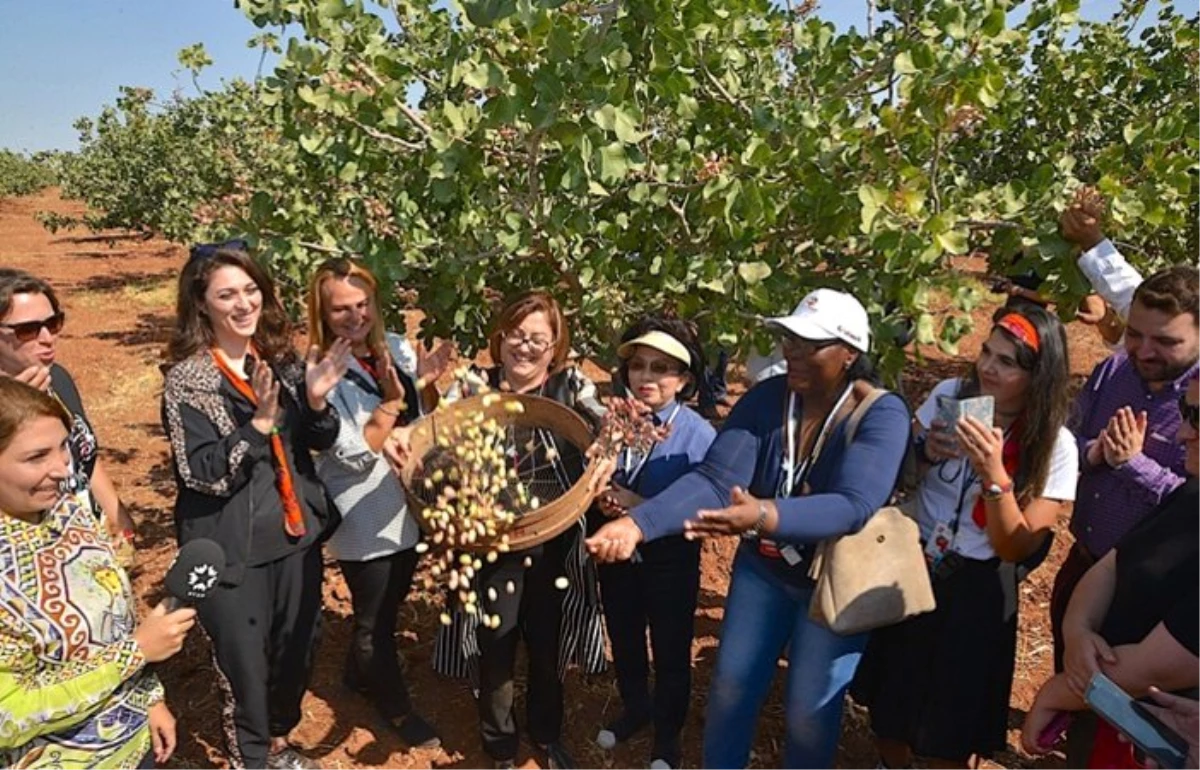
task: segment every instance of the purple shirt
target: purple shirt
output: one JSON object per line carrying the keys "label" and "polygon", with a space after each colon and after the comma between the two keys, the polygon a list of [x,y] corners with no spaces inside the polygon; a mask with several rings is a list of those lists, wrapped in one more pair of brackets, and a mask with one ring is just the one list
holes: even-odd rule
{"label": "purple shirt", "polygon": [[[1119,351],[1097,366],[1078,396],[1070,425],[1079,445],[1081,474],[1070,530],[1093,557],[1100,558],[1185,480],[1185,449],[1176,439],[1181,420],[1177,401],[1186,388],[1188,378],[1196,376],[1197,366],[1157,391],[1152,391],[1141,377],[1125,351]],[[1143,450],[1118,469],[1103,463],[1090,467],[1086,460],[1086,447],[1098,437],[1117,410],[1124,406],[1147,412],[1148,424]]]}

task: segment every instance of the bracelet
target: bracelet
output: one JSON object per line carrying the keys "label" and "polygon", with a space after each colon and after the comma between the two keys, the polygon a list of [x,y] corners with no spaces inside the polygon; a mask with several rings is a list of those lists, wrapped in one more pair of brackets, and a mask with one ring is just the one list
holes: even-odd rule
{"label": "bracelet", "polygon": [[388,410],[384,407],[383,402],[382,402],[375,408],[388,416],[395,417],[399,417],[403,411],[397,411],[393,412]]}
{"label": "bracelet", "polygon": [[757,539],[761,537],[764,526],[766,522],[768,511],[765,501],[761,500],[758,503],[758,516],[755,522],[750,529],[746,532],[746,536],[752,539]]}

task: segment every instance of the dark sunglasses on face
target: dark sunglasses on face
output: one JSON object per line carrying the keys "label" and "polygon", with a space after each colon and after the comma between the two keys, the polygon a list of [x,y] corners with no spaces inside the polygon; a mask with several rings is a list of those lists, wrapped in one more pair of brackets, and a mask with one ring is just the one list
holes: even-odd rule
{"label": "dark sunglasses on face", "polygon": [[243,239],[233,239],[222,242],[198,244],[191,247],[189,254],[189,261],[210,259],[220,250],[228,250],[247,251],[249,248],[249,242]]}
{"label": "dark sunglasses on face", "polygon": [[1183,420],[1189,424],[1195,430],[1200,429],[1200,404],[1195,405],[1187,403],[1186,394],[1180,394],[1179,403],[1179,409]]}
{"label": "dark sunglasses on face", "polygon": [[794,353],[808,354],[809,355],[817,353],[840,342],[840,340],[836,338],[825,340],[809,340],[792,334],[788,334],[782,338],[782,346],[785,352],[790,350]]}
{"label": "dark sunglasses on face", "polygon": [[25,343],[35,339],[41,334],[42,329],[48,330],[51,335],[56,335],[62,330],[65,320],[65,313],[61,311],[43,319],[23,322],[13,324],[3,323],[0,327],[11,331],[19,342]]}
{"label": "dark sunglasses on face", "polygon": [[682,367],[662,361],[643,362],[635,359],[630,361],[627,365],[628,372],[640,372],[647,371],[654,376],[660,376],[680,374],[684,371]]}

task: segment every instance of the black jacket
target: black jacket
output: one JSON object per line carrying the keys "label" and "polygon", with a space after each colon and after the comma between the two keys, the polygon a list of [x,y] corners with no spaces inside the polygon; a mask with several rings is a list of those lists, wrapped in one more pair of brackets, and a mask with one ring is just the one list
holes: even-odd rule
{"label": "black jacket", "polygon": [[271,366],[281,386],[280,397],[286,413],[279,432],[304,513],[306,532],[301,538],[287,537],[282,524],[282,502],[277,490],[270,440],[251,425],[255,409],[222,375],[207,349],[175,365],[167,374],[161,416],[171,445],[177,489],[175,521],[179,545],[197,538],[209,538],[225,548],[227,566],[221,581],[232,586],[240,583],[246,567],[264,564],[318,543],[336,524],[338,516],[316,474],[311,453],[329,448],[337,438],[339,422],[332,406],[317,414],[306,404],[303,363],[295,359]]}

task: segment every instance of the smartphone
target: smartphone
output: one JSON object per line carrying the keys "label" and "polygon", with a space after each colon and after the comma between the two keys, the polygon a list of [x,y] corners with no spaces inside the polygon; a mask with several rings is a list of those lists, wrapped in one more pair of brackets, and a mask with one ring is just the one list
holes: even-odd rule
{"label": "smartphone", "polygon": [[1038,737],[1037,741],[1039,748],[1048,750],[1053,748],[1063,739],[1071,721],[1071,712],[1062,711],[1057,714],[1043,730]]}
{"label": "smartphone", "polygon": [[1188,749],[1187,740],[1161,722],[1104,675],[1098,672],[1092,678],[1085,693],[1085,700],[1094,711],[1128,738],[1140,750],[1155,761],[1161,768],[1183,768]]}

